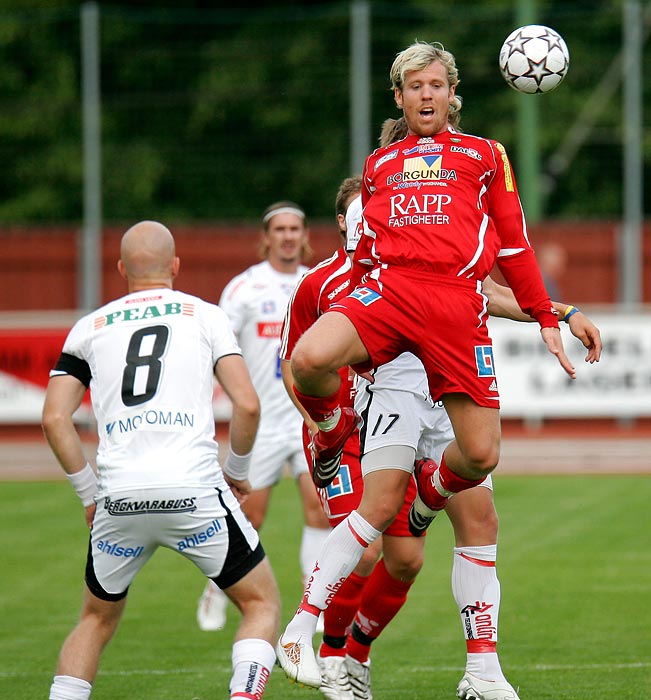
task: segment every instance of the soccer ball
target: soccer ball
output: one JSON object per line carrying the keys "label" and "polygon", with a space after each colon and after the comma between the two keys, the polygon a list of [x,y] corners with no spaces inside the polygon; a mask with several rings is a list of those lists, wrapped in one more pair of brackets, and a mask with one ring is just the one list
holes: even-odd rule
{"label": "soccer ball", "polygon": [[569,51],[562,37],[553,29],[540,25],[525,25],[513,31],[503,43],[499,56],[499,67],[506,82],[514,89],[524,93],[543,93],[551,91],[558,86],[566,75],[569,65]]}

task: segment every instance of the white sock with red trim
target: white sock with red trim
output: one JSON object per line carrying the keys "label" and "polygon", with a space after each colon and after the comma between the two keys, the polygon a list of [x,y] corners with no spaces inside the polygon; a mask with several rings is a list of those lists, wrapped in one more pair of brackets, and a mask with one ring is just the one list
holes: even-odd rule
{"label": "white sock with red trim", "polygon": [[332,530],[319,554],[313,571],[305,588],[303,601],[282,636],[283,642],[295,640],[302,636],[313,636],[319,612],[327,608],[330,602],[343,583],[356,566],[366,548],[383,533],[369,524],[357,511],[352,511],[348,517]]}
{"label": "white sock with red trim", "polygon": [[276,660],[276,656],[273,646],[265,640],[252,638],[240,640],[234,643],[232,651],[232,660],[233,672],[230,684],[230,698],[240,698],[248,700],[259,700],[263,696],[266,685]]}
{"label": "white sock with red trim", "polygon": [[305,586],[314,568],[316,556],[321,550],[325,542],[331,531],[331,528],[320,528],[304,525],[302,535],[300,550],[300,561],[303,578],[303,585]]}
{"label": "white sock with red trim", "polygon": [[485,680],[505,680],[496,650],[499,611],[501,598],[500,585],[496,571],[497,544],[492,545],[467,547],[455,547],[452,574],[452,591],[459,609],[467,647],[466,670]]}

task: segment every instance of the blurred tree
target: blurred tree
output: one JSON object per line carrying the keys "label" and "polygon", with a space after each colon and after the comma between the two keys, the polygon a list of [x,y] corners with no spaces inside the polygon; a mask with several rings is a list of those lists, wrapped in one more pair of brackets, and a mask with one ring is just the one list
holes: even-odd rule
{"label": "blurred tree", "polygon": [[[270,200],[286,197],[300,201],[312,217],[332,218],[332,203],[339,181],[349,174],[349,3],[289,2],[187,2],[151,0],[120,6],[100,5],[104,217],[109,223],[153,216],[170,220],[257,219]],[[505,144],[517,166],[516,107],[518,99],[539,99],[541,118],[540,143],[544,167],[621,47],[621,0],[601,1],[539,0],[539,21],[560,30],[571,50],[570,72],[561,87],[548,95],[520,96],[504,84],[496,65],[501,42],[515,26],[515,1],[405,0],[401,3],[371,2],[372,134],[377,135],[384,118],[397,115],[387,74],[396,52],[415,40],[440,41],[457,56],[464,102],[462,125],[465,131],[497,138]],[[13,10],[7,0],[0,0],[0,158],[0,222],[80,221],[82,212],[79,34],[79,3],[72,1],[34,2],[29,10]],[[557,178],[548,201],[547,217],[619,218],[621,211],[621,102],[615,98],[604,109],[568,171]],[[644,160],[647,215],[651,206],[651,138],[647,127]],[[651,101],[651,81],[644,80],[646,115]],[[651,75],[651,53],[645,50],[643,76]]]}

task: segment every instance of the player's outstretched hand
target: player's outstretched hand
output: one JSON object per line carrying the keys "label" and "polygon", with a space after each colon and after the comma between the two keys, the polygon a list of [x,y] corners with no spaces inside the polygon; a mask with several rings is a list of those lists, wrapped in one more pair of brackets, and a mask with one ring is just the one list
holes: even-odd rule
{"label": "player's outstretched hand", "polygon": [[564,350],[559,328],[547,327],[541,329],[541,335],[549,351],[556,356],[559,362],[568,375],[574,380],[576,377],[575,369]]}
{"label": "player's outstretched hand", "polygon": [[570,329],[573,335],[581,341],[588,351],[586,356],[585,361],[590,363],[599,362],[602,350],[602,342],[599,330],[590,319],[581,312],[576,312],[570,316],[569,323]]}
{"label": "player's outstretched hand", "polygon": [[225,479],[240,504],[244,503],[251,491],[251,486],[248,479],[238,480],[232,478],[225,474],[224,475]]}

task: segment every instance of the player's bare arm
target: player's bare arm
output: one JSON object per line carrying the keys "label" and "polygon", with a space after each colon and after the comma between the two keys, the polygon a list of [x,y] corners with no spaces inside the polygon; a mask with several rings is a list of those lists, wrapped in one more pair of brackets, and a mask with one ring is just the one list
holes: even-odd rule
{"label": "player's bare arm", "polygon": [[246,455],[252,450],[257,431],[260,413],[260,406],[257,394],[252,384],[249,373],[243,358],[239,355],[229,355],[219,359],[215,367],[215,376],[232,404],[233,410],[230,428],[230,447],[238,455]]}
{"label": "player's bare arm", "polygon": [[[46,393],[42,415],[42,425],[45,436],[60,465],[68,476],[79,474],[86,468],[87,461],[82,448],[81,442],[73,421],[73,415],[80,406],[86,391],[86,386],[75,377],[70,375],[53,376],[49,381]],[[85,506],[85,519],[90,528],[95,511],[95,503]]]}
{"label": "player's bare arm", "polygon": [[[563,321],[570,310],[574,311],[567,320],[570,330],[575,337],[581,341],[588,351],[584,361],[591,363],[598,362],[601,356],[602,348],[602,342],[599,329],[587,316],[574,307],[562,302],[552,301],[552,305]],[[488,276],[483,284],[483,290],[489,300],[488,309],[490,316],[500,317],[523,322],[533,322],[534,318],[522,312],[511,289],[496,282]]]}
{"label": "player's bare arm", "polygon": [[247,476],[233,473],[229,469],[229,460],[236,460],[247,465],[246,471],[248,475],[248,459],[253,448],[259,422],[260,410],[259,398],[252,384],[246,364],[240,355],[229,355],[219,359],[215,367],[215,375],[232,404],[232,415],[229,434],[230,450],[223,469],[225,478],[239,502],[243,503],[252,489]]}

